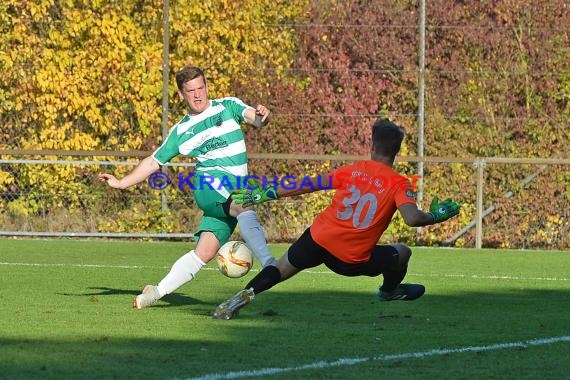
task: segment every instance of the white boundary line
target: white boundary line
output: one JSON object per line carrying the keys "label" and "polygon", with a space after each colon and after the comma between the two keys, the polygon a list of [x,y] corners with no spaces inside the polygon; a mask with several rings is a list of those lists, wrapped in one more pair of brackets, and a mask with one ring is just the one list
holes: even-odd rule
{"label": "white boundary line", "polygon": [[473,274],[469,275],[463,274],[430,274],[414,273],[410,273],[407,275],[422,277],[439,277],[460,278],[483,279],[513,280],[528,280],[551,281],[570,281],[570,278],[550,277],[524,277],[501,275],[481,275]]}
{"label": "white boundary line", "polygon": [[342,358],[332,361],[319,361],[303,365],[292,367],[270,368],[263,368],[255,370],[245,371],[235,371],[223,373],[216,373],[208,374],[200,377],[188,378],[186,380],[205,380],[234,379],[248,377],[257,377],[274,375],[289,372],[306,370],[311,369],[323,369],[333,367],[340,367],[353,365],[371,361],[387,361],[409,359],[420,359],[429,357],[468,352],[479,352],[508,349],[517,348],[526,348],[530,346],[538,346],[563,342],[570,342],[570,336],[560,336],[557,337],[533,339],[524,341],[505,343],[500,343],[482,346],[469,346],[446,349],[434,349],[426,351],[402,353],[360,358]]}
{"label": "white boundary line", "polygon": [[[0,266],[21,266],[50,267],[66,267],[89,268],[127,269],[167,269],[172,266],[148,266],[126,265],[83,264],[57,263],[32,263],[10,262],[0,262]],[[414,273],[408,273],[407,276],[428,277],[468,278],[475,279],[481,279],[486,280],[490,279],[505,280],[523,280],[546,281],[570,281],[570,278],[560,277],[526,277],[494,275],[460,274],[436,274]],[[335,275],[332,271],[319,271],[305,270],[300,273],[315,274]],[[201,270],[218,270],[215,268],[204,268]],[[253,269],[252,272],[257,272],[257,269]]]}
{"label": "white boundary line", "polygon": [[170,268],[168,267],[140,266],[132,265],[114,265],[92,264],[81,264],[59,263],[30,263],[8,262],[0,262],[0,265],[9,266],[22,266],[45,267],[66,267],[89,268],[99,268],[122,269],[138,269],[145,268],[149,269],[154,268]]}

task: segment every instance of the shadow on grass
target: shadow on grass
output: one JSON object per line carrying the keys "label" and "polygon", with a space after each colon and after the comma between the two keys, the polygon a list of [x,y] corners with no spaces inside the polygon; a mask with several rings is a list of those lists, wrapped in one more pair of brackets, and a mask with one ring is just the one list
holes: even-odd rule
{"label": "shadow on grass", "polygon": [[[167,379],[184,378],[231,371],[248,371],[263,368],[288,368],[279,378],[294,378],[307,377],[368,379],[379,378],[434,378],[439,374],[449,378],[492,378],[513,379],[521,377],[521,371],[508,368],[512,363],[509,357],[495,358],[496,352],[476,354],[462,353],[425,359],[419,358],[403,362],[374,362],[379,355],[522,341],[530,339],[568,335],[567,309],[570,290],[556,290],[504,288],[486,292],[464,292],[454,295],[430,294],[429,289],[425,296],[414,302],[378,302],[372,293],[345,291],[308,291],[304,292],[268,291],[242,310],[236,320],[224,321],[214,320],[198,312],[206,304],[213,310],[214,304],[202,302],[199,307],[191,297],[177,295],[169,302],[188,305],[188,314],[175,321],[168,310],[149,313],[145,311],[122,314],[120,322],[110,313],[107,323],[125,323],[129,326],[144,326],[144,330],[125,329],[114,334],[77,331],[72,338],[68,331],[65,338],[54,338],[53,334],[26,336],[20,339],[0,337],[0,378],[12,379],[121,378]],[[563,375],[569,343],[559,343],[548,348],[515,348],[512,360],[525,360],[525,350],[533,349],[528,355],[540,353],[540,363],[521,368],[523,378],[556,378]],[[361,365],[341,364],[312,372],[298,369],[303,365],[317,362],[359,357],[369,358],[373,365],[360,372]],[[133,291],[108,288],[92,288],[100,291],[76,296],[103,295],[110,296],[129,294]],[[461,361],[450,368],[456,355],[472,360],[468,363]],[[502,350],[500,355],[508,355],[509,350]]]}
{"label": "shadow on grass", "polygon": [[[99,291],[83,293],[55,293],[59,295],[70,296],[86,296],[90,297],[97,296],[116,296],[131,295],[134,297],[142,292],[138,290],[121,289],[105,287],[90,287],[86,289],[95,289]],[[165,296],[160,300],[161,302],[152,307],[160,308],[187,305],[192,304],[204,304],[204,302],[195,298],[190,297],[180,293],[173,293]]]}

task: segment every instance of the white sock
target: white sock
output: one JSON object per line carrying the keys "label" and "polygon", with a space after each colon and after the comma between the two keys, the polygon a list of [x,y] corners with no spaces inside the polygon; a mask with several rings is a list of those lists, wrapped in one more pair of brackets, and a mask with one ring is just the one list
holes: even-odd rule
{"label": "white sock", "polygon": [[197,273],[205,264],[196,254],[194,250],[191,250],[176,261],[172,266],[170,271],[160,282],[157,287],[161,298],[166,294],[169,294],[187,282],[193,279]]}
{"label": "white sock", "polygon": [[256,212],[252,210],[248,210],[239,214],[237,218],[241,236],[245,242],[252,251],[263,267],[276,264],[276,260],[269,251],[263,229],[258,220]]}

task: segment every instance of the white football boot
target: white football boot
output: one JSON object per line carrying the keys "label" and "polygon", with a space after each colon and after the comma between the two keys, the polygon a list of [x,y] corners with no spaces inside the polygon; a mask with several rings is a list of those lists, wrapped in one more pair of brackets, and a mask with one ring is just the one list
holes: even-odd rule
{"label": "white football boot", "polygon": [[160,297],[159,290],[158,292],[157,286],[153,285],[146,285],[143,289],[141,294],[137,295],[133,303],[133,307],[137,309],[141,309],[150,306],[156,302]]}

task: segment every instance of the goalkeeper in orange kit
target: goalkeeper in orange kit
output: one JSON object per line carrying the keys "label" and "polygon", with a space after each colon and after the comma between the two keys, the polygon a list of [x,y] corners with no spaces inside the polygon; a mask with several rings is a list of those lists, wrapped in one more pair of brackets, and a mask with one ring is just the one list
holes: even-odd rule
{"label": "goalkeeper in orange kit", "polygon": [[398,209],[406,224],[412,227],[424,226],[445,221],[459,213],[460,205],[450,199],[441,202],[435,197],[428,213],[418,209],[413,189],[409,180],[393,169],[394,160],[400,149],[404,136],[403,130],[395,124],[387,120],[377,120],[372,127],[372,152],[370,160],[362,160],[342,167],[324,178],[320,177],[310,178],[313,185],[295,189],[255,186],[232,194],[233,201],[246,206],[286,197],[332,188],[336,189],[330,205],[316,217],[312,225],[291,246],[275,266],[268,265],[246,285],[244,289],[217,307],[213,315],[215,319],[231,319],[239,309],[250,302],[256,295],[289,278],[302,270],[324,264],[335,273],[345,276],[374,276],[383,275],[383,282],[378,291],[378,298],[382,301],[402,300],[407,301],[415,300],[425,293],[424,285],[403,283],[412,251],[407,245],[399,243],[381,245],[377,243]]}

